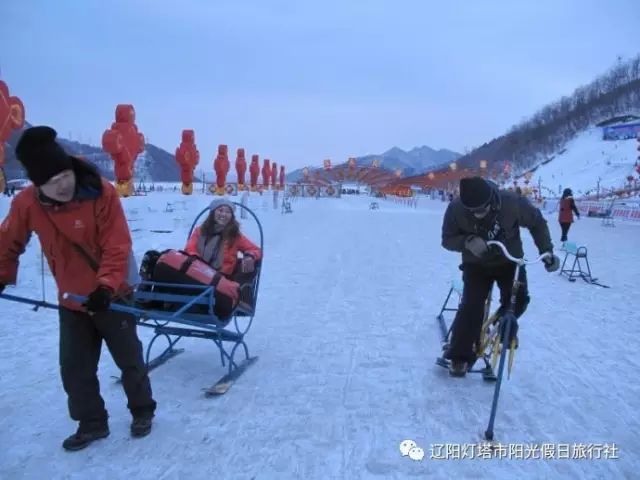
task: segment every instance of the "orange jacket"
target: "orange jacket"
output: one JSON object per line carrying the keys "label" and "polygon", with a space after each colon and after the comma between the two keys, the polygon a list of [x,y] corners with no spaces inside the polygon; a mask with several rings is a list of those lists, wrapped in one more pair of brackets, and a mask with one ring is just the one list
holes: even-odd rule
{"label": "orange jacket", "polygon": [[[261,249],[245,236],[241,234],[232,242],[225,241],[223,247],[223,262],[220,271],[225,275],[231,275],[236,267],[237,259],[237,251],[250,255],[257,261],[261,259]],[[197,248],[201,227],[196,227],[188,240],[185,249],[186,252],[192,255],[201,255]]]}
{"label": "orange jacket", "polygon": [[[43,203],[38,196],[38,190],[32,185],[20,192],[13,200],[8,215],[0,226],[0,284],[16,284],[19,257],[24,251],[33,231],[37,234],[59,291],[59,303],[70,309],[84,311],[79,303],[61,299],[64,292],[86,296],[100,285],[108,286],[113,292],[122,293],[130,289],[127,280],[132,241],[120,200],[114,187],[106,179],[101,179],[102,193],[95,189],[65,204],[53,206]],[[100,265],[97,273],[93,270],[85,258],[76,249],[68,239],[78,244]]]}

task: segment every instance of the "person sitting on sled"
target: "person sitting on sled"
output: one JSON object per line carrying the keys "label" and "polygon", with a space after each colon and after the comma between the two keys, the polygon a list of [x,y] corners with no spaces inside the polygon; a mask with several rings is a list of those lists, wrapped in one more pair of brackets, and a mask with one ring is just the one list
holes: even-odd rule
{"label": "person sitting on sled", "polygon": [[[259,247],[241,233],[239,224],[234,215],[234,205],[230,202],[223,199],[214,199],[209,206],[209,214],[203,223],[194,229],[184,249],[186,253],[197,256],[202,259],[228,279],[243,287],[240,293],[240,301],[251,306],[253,295],[251,287],[256,271],[256,262],[260,261],[262,253]],[[238,262],[238,253],[242,253],[242,259]]]}
{"label": "person sitting on sled", "polygon": [[[529,230],[540,253],[550,252],[551,256],[543,259],[547,272],[555,272],[559,267],[559,258],[553,254],[553,248],[547,223],[539,210],[526,198],[511,192],[499,190],[497,185],[480,177],[460,179],[460,196],[449,204],[444,216],[442,227],[442,246],[448,250],[462,253],[463,290],[461,302],[452,326],[450,343],[443,357],[450,360],[449,372],[453,376],[464,376],[476,359],[474,347],[480,337],[484,314],[485,302],[495,280],[500,290],[500,312],[509,306],[515,268],[515,264],[506,258],[497,247],[487,245],[488,240],[501,241],[513,257],[524,257],[519,227],[525,227]],[[516,296],[515,315],[518,319],[526,310],[529,300],[525,267],[521,267],[519,277],[520,287]]]}

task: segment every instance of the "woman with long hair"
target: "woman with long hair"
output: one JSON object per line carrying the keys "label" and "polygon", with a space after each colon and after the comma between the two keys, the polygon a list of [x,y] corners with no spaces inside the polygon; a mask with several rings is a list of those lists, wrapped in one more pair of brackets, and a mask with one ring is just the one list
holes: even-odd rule
{"label": "woman with long hair", "polygon": [[[225,277],[239,286],[239,300],[245,309],[253,309],[254,292],[252,287],[256,272],[256,263],[262,259],[262,253],[259,247],[241,233],[239,224],[234,215],[234,205],[230,202],[223,199],[214,199],[209,206],[210,212],[205,220],[200,226],[195,228],[187,242],[184,251],[191,255],[196,255]],[[221,305],[215,309],[219,315],[223,312],[229,311],[230,305]],[[240,252],[242,259],[238,258]]]}
{"label": "woman with long hair", "polygon": [[[233,204],[223,199],[215,199],[209,206],[210,211],[206,219],[200,226],[195,228],[187,242],[185,249],[187,253],[198,256],[212,267],[230,279],[240,273],[252,274],[255,270],[255,263],[261,259],[261,249],[240,232],[240,226],[234,215]],[[238,263],[238,252],[242,252],[242,260]]]}

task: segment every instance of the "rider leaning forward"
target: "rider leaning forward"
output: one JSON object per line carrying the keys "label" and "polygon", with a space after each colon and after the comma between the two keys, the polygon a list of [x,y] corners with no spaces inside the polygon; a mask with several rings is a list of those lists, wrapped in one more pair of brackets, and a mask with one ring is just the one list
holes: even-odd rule
{"label": "rider leaning forward", "polygon": [[[559,267],[559,258],[553,254],[553,248],[547,223],[540,211],[526,198],[507,191],[499,190],[497,185],[480,177],[460,179],[460,196],[450,203],[445,213],[442,228],[442,245],[445,249],[462,253],[463,291],[460,305],[453,323],[449,345],[443,356],[450,360],[450,375],[463,377],[475,360],[474,346],[480,337],[484,314],[485,302],[495,281],[500,289],[500,306],[498,314],[509,306],[516,266],[494,246],[489,247],[486,242],[492,240],[502,242],[513,257],[524,257],[519,227],[528,228],[541,255],[547,252],[552,254],[543,259],[547,272],[555,272]],[[520,287],[516,296],[515,315],[518,319],[526,310],[529,300],[525,267],[521,267],[519,275]]]}

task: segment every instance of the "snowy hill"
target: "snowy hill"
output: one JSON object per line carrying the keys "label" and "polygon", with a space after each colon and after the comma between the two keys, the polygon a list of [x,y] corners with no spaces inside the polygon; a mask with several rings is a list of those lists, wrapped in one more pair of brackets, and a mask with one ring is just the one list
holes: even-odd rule
{"label": "snowy hill", "polygon": [[602,140],[602,128],[593,127],[584,131],[568,142],[561,152],[554,155],[548,163],[539,165],[531,179],[531,183],[537,185],[540,180],[542,186],[558,194],[565,188],[571,188],[576,196],[581,196],[596,193],[599,181],[600,190],[614,188],[622,188],[626,182],[626,177],[630,175],[637,177],[634,167],[638,154],[637,148],[638,143],[635,139],[619,140]]}
{"label": "snowy hill", "polygon": [[[188,338],[179,343],[186,350],[150,374],[158,409],[150,437],[133,440],[129,435],[130,417],[122,387],[112,379],[120,373],[104,346],[99,370],[100,386],[110,414],[111,435],[80,452],[64,452],[60,444],[77,426],[68,417],[65,395],[59,377],[57,312],[0,300],[0,478],[10,480],[66,480],[297,479],[537,479],[634,479],[640,470],[640,452],[637,373],[640,366],[636,340],[640,335],[640,296],[628,294],[637,288],[640,226],[622,222],[614,229],[601,228],[599,219],[583,218],[571,228],[571,239],[588,240],[591,269],[610,289],[570,281],[535,264],[527,268],[531,303],[520,321],[519,344],[511,379],[503,381],[495,430],[502,448],[494,453],[479,445],[487,423],[494,389],[474,374],[460,380],[433,364],[441,350],[437,316],[459,265],[459,255],[442,249],[439,226],[447,203],[420,198],[417,209],[380,199],[380,210],[369,210],[370,197],[346,196],[339,199],[294,199],[290,216],[273,209],[271,196],[251,194],[250,205],[261,220],[265,236],[265,258],[256,318],[245,340],[258,360],[222,398],[206,399],[200,390],[224,374],[214,342]],[[197,194],[189,197],[165,192],[121,200],[132,229],[137,260],[149,249],[181,248],[194,217],[213,197]],[[42,293],[40,247],[34,236],[21,259],[17,285],[4,292],[55,301],[55,286],[47,268]],[[401,455],[399,444],[409,438],[426,452],[422,462]],[[522,231],[527,256],[538,253],[527,231]],[[242,230],[257,239],[255,224],[246,220]],[[153,329],[138,328],[145,349]],[[549,222],[555,241],[560,236],[554,214]],[[10,200],[0,198],[0,217],[6,214]],[[154,344],[154,355],[165,346]]]}

